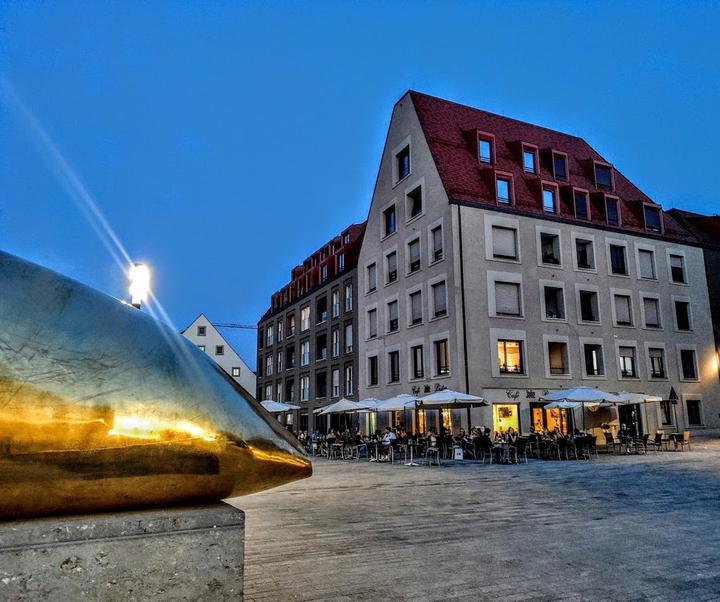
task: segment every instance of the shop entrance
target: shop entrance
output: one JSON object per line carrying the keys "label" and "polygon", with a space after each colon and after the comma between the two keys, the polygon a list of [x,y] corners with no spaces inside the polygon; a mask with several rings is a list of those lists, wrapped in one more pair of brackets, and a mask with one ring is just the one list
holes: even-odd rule
{"label": "shop entrance", "polygon": [[566,408],[544,409],[544,403],[536,402],[530,403],[532,425],[535,432],[542,432],[545,428],[548,432],[552,432],[557,426],[563,434],[568,435],[572,428],[571,420],[571,416]]}
{"label": "shop entrance", "polygon": [[644,433],[644,427],[642,421],[642,416],[640,410],[640,404],[627,404],[618,406],[618,416],[620,425],[625,424],[627,429],[633,437],[641,437]]}
{"label": "shop entrance", "polygon": [[493,403],[493,428],[495,433],[505,433],[511,426],[516,432],[520,432],[519,409],[519,404],[511,403]]}

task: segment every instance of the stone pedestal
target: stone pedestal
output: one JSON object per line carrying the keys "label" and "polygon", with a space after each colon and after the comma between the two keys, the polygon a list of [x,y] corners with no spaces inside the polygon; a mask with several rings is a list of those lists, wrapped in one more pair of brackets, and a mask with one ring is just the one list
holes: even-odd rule
{"label": "stone pedestal", "polygon": [[44,518],[0,523],[0,600],[59,600],[63,602],[78,600],[243,600],[244,516],[242,511],[222,503],[211,505],[167,508],[117,513]]}

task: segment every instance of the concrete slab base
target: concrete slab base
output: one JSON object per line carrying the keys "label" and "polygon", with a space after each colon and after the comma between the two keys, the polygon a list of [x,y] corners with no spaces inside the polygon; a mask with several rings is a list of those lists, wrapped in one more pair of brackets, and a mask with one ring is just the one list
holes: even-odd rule
{"label": "concrete slab base", "polygon": [[44,518],[0,523],[0,600],[59,600],[66,602],[77,600],[243,600],[244,512],[223,503],[210,505],[181,507],[103,514]]}

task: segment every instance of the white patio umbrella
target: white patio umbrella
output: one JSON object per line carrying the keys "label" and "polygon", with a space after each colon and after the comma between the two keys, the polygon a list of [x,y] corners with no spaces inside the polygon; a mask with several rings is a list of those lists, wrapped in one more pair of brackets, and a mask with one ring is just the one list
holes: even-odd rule
{"label": "white patio umbrella", "polygon": [[[582,407],[583,411],[583,431],[585,428],[585,406],[598,406],[608,402],[616,403],[620,399],[614,394],[590,387],[584,386],[576,387],[554,391],[542,396],[541,399],[551,402],[556,402],[558,405],[546,404],[545,408],[559,407],[571,408]],[[579,405],[570,405],[572,402]],[[567,405],[559,405],[564,403]]]}
{"label": "white patio umbrella", "polygon": [[324,407],[319,411],[319,415],[325,415],[335,413],[351,413],[369,409],[370,405],[363,402],[358,402],[342,398],[339,401]]}
{"label": "white patio umbrella", "polygon": [[455,409],[464,408],[467,410],[468,432],[471,427],[471,408],[490,405],[483,398],[469,394],[447,389],[443,389],[427,395],[423,397],[418,401],[424,409],[443,408]]}
{"label": "white patio umbrella", "polygon": [[[615,405],[621,405],[636,404],[643,403],[645,428],[647,428],[647,413],[646,404],[650,402],[661,402],[663,397],[649,395],[642,393],[634,393],[632,392],[622,391],[615,394],[618,399],[615,403]],[[635,420],[634,427],[638,433],[637,421]]]}
{"label": "white patio umbrella", "polygon": [[415,403],[418,398],[409,394],[401,394],[394,397],[378,402],[375,406],[369,409],[376,411],[402,411],[408,408],[414,407]]}
{"label": "white patio umbrella", "polygon": [[293,404],[279,402],[272,400],[265,400],[260,403],[266,410],[272,413],[278,413],[288,411],[292,411],[300,409],[300,406]]}

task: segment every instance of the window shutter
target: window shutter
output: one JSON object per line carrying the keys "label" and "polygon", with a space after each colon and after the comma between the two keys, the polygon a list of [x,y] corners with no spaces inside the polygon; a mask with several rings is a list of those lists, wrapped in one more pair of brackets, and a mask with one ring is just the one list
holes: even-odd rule
{"label": "window shutter", "polygon": [[653,259],[653,254],[651,251],[641,250],[639,251],[640,271],[641,277],[648,278],[655,278],[654,270]]}
{"label": "window shutter", "polygon": [[422,297],[420,293],[413,293],[411,296],[411,317],[413,322],[422,319]]}
{"label": "window shutter", "polygon": [[435,312],[439,312],[446,311],[446,287],[444,282],[433,286],[434,302]]}
{"label": "window shutter", "polygon": [[496,227],[492,227],[493,245],[493,255],[498,256],[516,258],[517,256],[516,243],[516,231],[510,228]]}
{"label": "window shutter", "polygon": [[515,283],[495,282],[495,290],[496,312],[500,314],[520,315],[519,285]]}
{"label": "window shutter", "polygon": [[646,325],[653,326],[659,325],[658,305],[658,301],[654,299],[647,298],[643,300],[644,304],[645,318]]}
{"label": "window shutter", "polygon": [[630,314],[630,301],[629,297],[621,295],[615,295],[615,301],[616,319],[618,323],[631,323]]}

